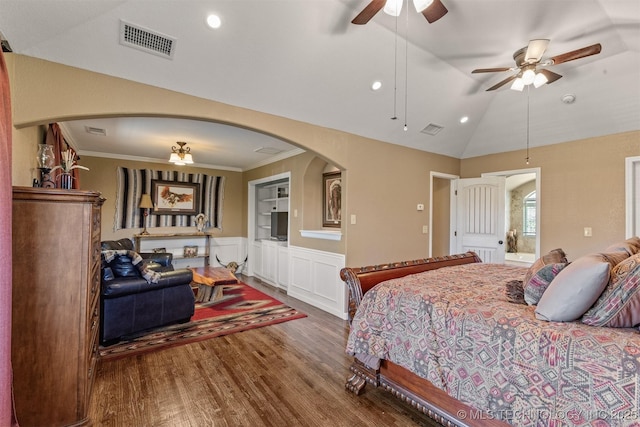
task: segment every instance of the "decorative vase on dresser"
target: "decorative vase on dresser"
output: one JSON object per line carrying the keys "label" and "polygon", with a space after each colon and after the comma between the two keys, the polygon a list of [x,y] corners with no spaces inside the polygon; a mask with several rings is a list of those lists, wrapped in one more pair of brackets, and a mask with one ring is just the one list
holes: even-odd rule
{"label": "decorative vase on dresser", "polygon": [[101,207],[104,201],[99,192],[25,187],[13,187],[12,247],[13,291],[12,316],[12,358],[14,393],[17,418],[21,427],[36,426],[78,426],[88,423],[88,409],[98,353],[100,266],[100,237]]}

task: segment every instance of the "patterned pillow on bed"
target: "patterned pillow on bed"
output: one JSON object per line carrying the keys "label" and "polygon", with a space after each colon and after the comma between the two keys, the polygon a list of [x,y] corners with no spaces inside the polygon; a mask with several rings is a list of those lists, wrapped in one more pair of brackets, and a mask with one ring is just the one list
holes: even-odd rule
{"label": "patterned pillow on bed", "polygon": [[536,273],[538,271],[546,265],[550,264],[559,263],[568,263],[565,252],[561,248],[557,248],[552,250],[535,261],[528,270],[526,274],[523,282],[525,291],[528,284],[531,279]]}
{"label": "patterned pillow on bed", "polygon": [[524,288],[524,299],[527,304],[532,305],[537,305],[544,292],[552,281],[568,264],[566,263],[552,263],[544,266],[535,273]]}
{"label": "patterned pillow on bed", "polygon": [[617,252],[622,251],[626,252],[631,256],[640,253],[640,237],[633,237],[621,242],[617,243],[610,246],[604,252]]}
{"label": "patterned pillow on bed", "polygon": [[622,327],[634,327],[640,324],[640,252],[621,262],[612,269],[609,283],[595,304],[586,312],[582,318],[583,323],[593,326]]}

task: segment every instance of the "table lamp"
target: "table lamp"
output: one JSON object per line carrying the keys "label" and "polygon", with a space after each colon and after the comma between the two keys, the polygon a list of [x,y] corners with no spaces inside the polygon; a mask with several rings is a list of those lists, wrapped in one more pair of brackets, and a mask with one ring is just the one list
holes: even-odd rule
{"label": "table lamp", "polygon": [[151,234],[147,231],[147,218],[149,214],[149,209],[153,208],[153,204],[152,202],[149,194],[142,194],[139,205],[139,209],[140,208],[144,210],[143,214],[144,216],[144,230],[139,234],[143,235],[147,235]]}

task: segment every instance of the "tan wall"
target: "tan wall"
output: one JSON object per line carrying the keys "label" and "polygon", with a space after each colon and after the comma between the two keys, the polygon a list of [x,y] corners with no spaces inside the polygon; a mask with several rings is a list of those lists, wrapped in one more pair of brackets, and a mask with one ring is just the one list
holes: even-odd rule
{"label": "tan wall", "polygon": [[[530,150],[530,165],[525,165],[525,151],[516,151],[461,160],[461,178],[476,177],[485,172],[501,171],[540,167],[541,188],[538,197],[541,215],[541,253],[561,246],[571,260],[588,253],[602,250],[608,245],[625,237],[625,158],[640,155],[640,131],[625,133],[541,147]],[[583,237],[583,227],[592,227],[594,237]]]}
{"label": "tan wall", "polygon": [[[81,189],[100,191],[105,200],[102,210],[102,240],[115,240],[126,237],[130,238],[135,233],[143,231],[139,228],[114,231],[115,207],[117,183],[116,178],[116,171],[118,166],[141,169],[166,170],[176,170],[168,164],[151,163],[98,157],[81,156],[81,164],[91,170],[81,171],[80,180]],[[207,229],[216,237],[233,237],[242,235],[242,216],[238,214],[242,209],[243,204],[242,183],[242,173],[183,166],[180,171],[192,173],[201,173],[210,175],[225,176],[224,201],[222,219],[222,230],[211,228]],[[171,231],[195,231],[193,227],[187,228],[173,227]],[[152,228],[151,232],[167,231],[167,228]]]}
{"label": "tan wall", "polygon": [[[31,185],[37,140],[37,126],[51,122],[93,117],[136,115],[178,117],[208,120],[239,126],[273,135],[314,153],[321,159],[343,171],[343,219],[356,214],[357,224],[353,225],[343,220],[343,240],[338,243],[295,237],[292,243],[299,246],[345,252],[347,264],[353,266],[424,257],[428,251],[428,235],[421,233],[422,226],[428,224],[428,208],[421,212],[416,211],[416,203],[429,204],[429,175],[432,170],[458,175],[460,161],[454,158],[427,153],[259,112],[244,109],[129,81],[15,54],[8,54],[14,123],[14,161],[13,185]],[[304,197],[308,197],[299,181],[298,172],[304,173],[313,160],[303,156],[290,165],[285,161],[244,173],[242,209],[236,214],[243,217],[241,231],[246,236],[246,181],[280,172],[291,167],[295,187],[290,202],[292,207],[303,206],[302,219],[315,214],[307,209]]]}
{"label": "tan wall", "polygon": [[[293,190],[290,203],[293,209],[302,207],[301,218],[291,226],[294,235],[298,226],[314,223],[315,208],[313,203],[305,203],[305,197],[313,197],[313,185],[298,174],[305,174],[319,162],[312,155],[343,170],[343,240],[337,244],[294,236],[292,243],[300,246],[346,253],[346,264],[354,266],[423,257],[428,253],[428,235],[421,234],[422,226],[429,224],[429,176],[431,171],[470,177],[479,176],[483,173],[537,167],[541,167],[541,248],[543,252],[561,246],[573,257],[602,248],[612,241],[624,238],[624,157],[640,155],[640,131],[531,149],[531,165],[524,165],[524,153],[519,151],[461,160],[410,149],[337,131],[132,82],[19,55],[6,54],[10,74],[14,125],[12,181],[14,185],[30,185],[35,174],[35,145],[42,140],[41,124],[80,118],[128,115],[145,115],[204,119],[235,125],[267,133],[313,152],[244,173],[241,180],[242,205],[236,215],[242,218],[238,232],[246,237],[247,181],[291,170]],[[581,237],[585,225],[593,228],[593,238]],[[416,203],[425,203],[426,209],[422,212],[416,211]],[[356,215],[357,223],[350,225],[350,215]]]}

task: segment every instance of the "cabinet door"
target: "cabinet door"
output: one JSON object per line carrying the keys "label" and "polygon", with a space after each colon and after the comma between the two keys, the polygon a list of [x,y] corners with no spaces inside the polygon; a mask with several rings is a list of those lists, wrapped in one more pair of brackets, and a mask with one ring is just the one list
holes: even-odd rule
{"label": "cabinet door", "polygon": [[263,274],[262,250],[262,246],[261,242],[257,242],[252,245],[253,247],[253,255],[252,259],[253,265],[253,272],[255,275],[262,276]]}
{"label": "cabinet door", "polygon": [[262,249],[262,269],[263,277],[267,280],[275,284],[276,283],[277,263],[277,246],[274,242],[270,242],[264,241]]}
{"label": "cabinet door", "polygon": [[289,264],[288,255],[288,247],[284,246],[278,246],[277,267],[278,268],[277,275],[277,283],[279,287],[286,289],[288,288],[288,268]]}

